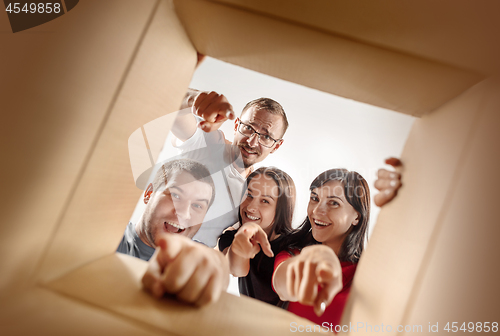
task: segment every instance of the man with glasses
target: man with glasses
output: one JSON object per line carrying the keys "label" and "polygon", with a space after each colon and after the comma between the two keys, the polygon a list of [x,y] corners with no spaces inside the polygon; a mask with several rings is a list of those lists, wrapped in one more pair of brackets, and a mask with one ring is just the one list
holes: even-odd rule
{"label": "man with glasses", "polygon": [[[270,154],[275,152],[283,143],[283,136],[288,126],[286,115],[281,105],[277,102],[269,98],[259,98],[248,103],[244,108],[239,118],[236,118],[232,107],[224,96],[213,92],[197,92],[191,89],[187,94],[183,107],[191,106],[191,109],[181,110],[174,124],[172,132],[175,137],[174,146],[180,149],[182,156],[196,160],[206,165],[212,174],[216,187],[216,197],[197,238],[208,245],[214,245],[222,230],[238,221],[238,210],[246,178],[253,170],[253,165],[263,160]],[[232,144],[218,128],[229,119],[234,119],[234,137]]]}

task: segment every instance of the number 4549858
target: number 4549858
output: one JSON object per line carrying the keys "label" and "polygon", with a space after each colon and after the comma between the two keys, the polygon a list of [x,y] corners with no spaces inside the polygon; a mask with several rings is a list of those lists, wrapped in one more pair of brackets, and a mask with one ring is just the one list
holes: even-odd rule
{"label": "number 4549858", "polygon": [[49,14],[53,12],[56,13],[61,13],[61,3],[29,3],[25,3],[21,9],[20,3],[9,3],[7,7],[6,6],[6,11],[10,13],[18,13],[22,12],[27,13],[45,13]]}
{"label": "number 4549858", "polygon": [[452,332],[456,332],[460,331],[467,332],[498,332],[498,322],[476,322],[478,323],[470,322],[466,323],[466,322],[462,323],[460,327],[458,322],[451,322],[453,323],[448,322],[444,328],[445,331]]}

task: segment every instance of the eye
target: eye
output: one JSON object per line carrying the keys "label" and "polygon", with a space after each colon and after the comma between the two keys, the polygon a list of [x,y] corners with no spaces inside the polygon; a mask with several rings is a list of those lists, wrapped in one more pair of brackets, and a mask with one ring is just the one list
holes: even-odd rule
{"label": "eye", "polygon": [[268,200],[264,199],[263,198],[262,202],[267,204],[271,204],[270,203]]}
{"label": "eye", "polygon": [[312,195],[310,196],[310,200],[314,202],[318,202],[319,201],[317,197],[318,196]]}
{"label": "eye", "polygon": [[333,201],[333,200],[329,202],[330,205],[335,206],[339,206],[339,203],[337,201]]}
{"label": "eye", "polygon": [[253,129],[251,127],[247,125],[243,125],[245,131],[250,131]]}
{"label": "eye", "polygon": [[170,193],[172,198],[179,199],[180,199],[180,195],[179,195],[176,193],[172,192]]}
{"label": "eye", "polygon": [[195,209],[199,210],[203,209],[203,206],[202,205],[197,203],[193,203],[192,205]]}
{"label": "eye", "polygon": [[247,193],[246,197],[247,195],[247,198],[253,198],[253,196],[249,193]]}
{"label": "eye", "polygon": [[272,140],[272,138],[268,135],[262,135],[263,139],[266,140]]}

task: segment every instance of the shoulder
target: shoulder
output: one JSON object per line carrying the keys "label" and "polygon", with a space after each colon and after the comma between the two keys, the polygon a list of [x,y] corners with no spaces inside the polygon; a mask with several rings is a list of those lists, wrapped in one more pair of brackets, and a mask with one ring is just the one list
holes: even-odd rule
{"label": "shoulder", "polygon": [[120,243],[117,249],[117,253],[118,252],[126,254],[130,254],[133,249],[134,242],[135,238],[135,226],[133,223],[129,222],[125,230],[124,234]]}
{"label": "shoulder", "polygon": [[220,251],[223,251],[233,243],[234,237],[237,232],[237,228],[239,225],[239,223],[237,223],[232,226],[231,226],[224,230],[218,241],[218,246]]}

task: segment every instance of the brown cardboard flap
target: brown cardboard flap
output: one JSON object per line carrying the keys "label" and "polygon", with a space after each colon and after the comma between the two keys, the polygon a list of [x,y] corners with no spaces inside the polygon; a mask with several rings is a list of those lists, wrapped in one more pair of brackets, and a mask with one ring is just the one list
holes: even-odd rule
{"label": "brown cardboard flap", "polygon": [[360,42],[277,19],[207,1],[193,0],[175,1],[176,10],[193,44],[199,52],[230,63],[313,88],[362,102],[416,116],[421,116],[432,111],[479,81],[482,77],[464,69]]}
{"label": "brown cardboard flap", "polygon": [[500,3],[496,1],[487,1],[473,2],[466,0],[440,1],[426,0],[403,2],[397,0],[379,1],[363,0],[359,1],[303,0],[209,0],[215,2],[222,3],[256,13],[338,35],[370,45],[378,46],[456,66],[465,69],[469,69],[487,76],[496,73],[500,70],[500,45],[497,43],[500,31],[500,22],[498,18]]}
{"label": "brown cardboard flap", "polygon": [[84,266],[60,278],[45,284],[47,288],[122,315],[128,320],[133,320],[143,322],[160,329],[180,335],[192,336],[203,335],[289,335],[293,321],[303,326],[313,325],[313,323],[277,307],[246,297],[237,297],[223,292],[220,300],[213,304],[199,308],[184,304],[168,298],[157,300],[142,290],[140,280],[147,266],[146,262],[130,256],[116,253]]}
{"label": "brown cardboard flap", "polygon": [[[429,260],[440,242],[447,241],[448,252],[458,256],[460,252],[460,245],[450,243],[448,239],[438,236],[444,221],[450,216],[449,207],[457,195],[468,195],[469,189],[457,189],[457,184],[472,179],[490,179],[491,175],[484,175],[481,166],[477,167],[476,174],[464,173],[463,167],[472,153],[478,150],[470,147],[472,141],[482,142],[482,153],[498,163],[498,154],[494,155],[496,142],[486,140],[495,134],[477,129],[479,121],[488,110],[490,123],[495,124],[491,111],[498,110],[499,105],[487,107],[485,103],[499,92],[494,81],[488,80],[477,85],[430,115],[415,121],[402,156],[405,167],[403,178],[403,187],[395,200],[381,211],[369,244],[360,261],[350,298],[346,308],[343,323],[378,325],[392,325],[392,335],[397,333],[396,327],[405,322],[413,323],[408,317],[419,295],[433,297],[419,314],[438,320],[448,309],[449,298],[436,292],[445,292],[448,286],[444,281],[434,277],[434,287],[426,293],[419,293],[420,283],[426,275]],[[476,260],[484,266],[476,271],[486,276],[492,273],[488,261],[495,264],[494,257],[482,254],[471,245],[466,247],[471,260]],[[482,203],[490,204],[492,199],[478,188],[470,196],[470,211],[474,212]],[[466,269],[471,266],[470,262],[464,265],[464,274],[454,280],[462,290],[471,290],[467,284],[477,276]],[[455,222],[456,230],[466,230],[475,224],[467,221],[464,213],[464,220]],[[473,244],[481,244],[478,233],[471,229],[468,234]],[[443,308],[433,316],[424,312],[432,306]],[[464,305],[457,309],[471,314],[474,308]],[[492,221],[482,221],[481,226],[491,225]],[[485,312],[492,306],[484,306],[481,311]],[[454,262],[461,263],[460,257]],[[429,320],[424,322],[427,329]]]}
{"label": "brown cardboard flap", "polygon": [[0,310],[0,330],[3,335],[28,335],[51,336],[62,336],[73,335],[77,336],[100,335],[121,335],[125,336],[148,335],[154,336],[163,335],[175,335],[143,323],[139,323],[132,319],[125,319],[120,315],[110,311],[106,311],[94,305],[54,291],[50,289],[37,286],[33,286],[16,295],[7,297],[2,296]]}
{"label": "brown cardboard flap", "polygon": [[[135,131],[149,122],[177,110],[186,91],[196,63],[196,53],[189,41],[176,17],[170,2],[160,1],[154,4],[148,21],[144,22],[141,39],[137,43],[135,52],[131,55],[129,67],[124,70],[122,83],[116,88],[115,97],[101,128],[97,130],[96,143],[65,209],[56,232],[37,276],[43,281],[57,277],[88,262],[114,252],[118,245],[141,192],[135,185],[129,156],[128,139]],[[165,138],[169,130],[165,129]]]}

